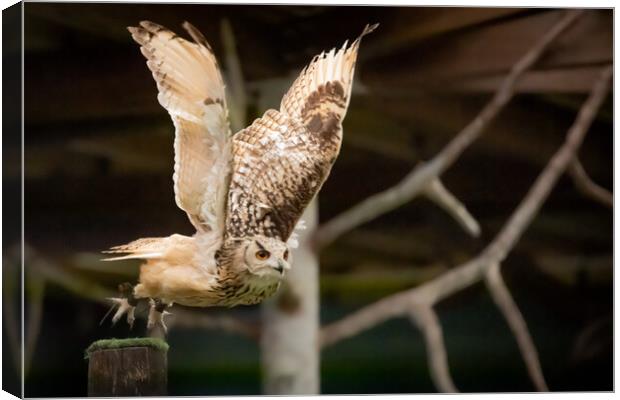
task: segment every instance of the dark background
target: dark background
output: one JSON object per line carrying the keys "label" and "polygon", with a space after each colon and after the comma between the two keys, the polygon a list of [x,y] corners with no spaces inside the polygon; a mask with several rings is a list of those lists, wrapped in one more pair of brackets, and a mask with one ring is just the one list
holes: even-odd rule
{"label": "dark background", "polygon": [[[97,262],[100,250],[141,237],[192,233],[191,224],[175,205],[172,185],[173,125],[156,100],[156,88],[140,52],[124,27],[148,18],[184,35],[179,24],[188,19],[204,33],[226,70],[220,31],[223,17],[231,22],[247,88],[249,120],[263,113],[257,101],[264,86],[281,85],[283,92],[313,55],[356,37],[366,23],[380,22],[379,29],[363,41],[356,73],[359,78],[347,116],[342,153],[320,195],[320,218],[323,223],[367,196],[397,183],[417,162],[429,159],[479,111],[516,60],[564,14],[560,9],[279,6],[259,6],[25,3],[25,232],[31,258],[27,259],[27,317],[42,312],[39,333],[26,383],[26,396],[85,396],[87,364],[82,352],[92,340],[129,334],[124,323],[114,328],[97,325],[107,308],[94,300],[112,292],[116,284],[136,277],[137,263],[107,264]],[[602,66],[612,62],[612,10],[590,10],[553,45],[536,67],[525,75],[514,99],[487,130],[444,175],[444,182],[482,224],[483,236],[473,240],[432,203],[420,198],[347,234],[321,254],[321,320],[330,322],[383,296],[422,283],[475,255],[498,231],[564,137]],[[505,278],[530,327],[550,390],[612,390],[612,211],[583,197],[565,176],[504,265]],[[481,283],[440,302],[437,309],[444,329],[450,367],[456,386],[465,391],[533,391],[515,341]],[[321,369],[322,393],[402,393],[433,392],[421,335],[408,321],[396,319],[323,351]],[[169,334],[170,395],[260,394],[259,348],[255,340],[218,331],[178,328]],[[603,187],[612,188],[612,107],[610,94],[579,154],[589,175]],[[4,140],[5,157],[14,168],[4,172],[4,189],[19,191],[19,136]],[[251,323],[260,319],[257,306],[230,310],[200,310],[211,315],[233,315]],[[41,278],[45,281],[42,308],[28,307],[31,293],[39,296]],[[7,56],[19,57],[19,48],[5,49]],[[142,323],[132,335],[143,334]]]}

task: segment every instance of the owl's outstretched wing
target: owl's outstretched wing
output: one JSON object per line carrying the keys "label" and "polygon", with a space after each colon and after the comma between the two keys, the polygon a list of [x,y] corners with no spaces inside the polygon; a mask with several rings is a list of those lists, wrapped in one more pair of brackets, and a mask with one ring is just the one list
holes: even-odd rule
{"label": "owl's outstretched wing", "polygon": [[178,206],[185,211],[198,231],[224,230],[224,210],[230,172],[230,162],[232,158],[230,132],[223,80],[215,57],[207,41],[197,29],[186,21],[183,25],[195,42],[183,39],[160,25],[147,21],[141,21],[139,27],[128,27],[133,39],[141,45],[141,50],[157,84],[159,102],[170,114],[176,129],[174,145],[175,152],[174,181],[175,199]]}
{"label": "owl's outstretched wing", "polygon": [[282,100],[280,111],[270,110],[233,138],[233,170],[228,197],[226,236],[237,237],[260,234],[286,241],[289,237],[306,207],[321,187],[328,175],[340,149],[342,138],[342,123],[349,103],[357,54],[361,38],[376,28],[368,25],[349,48],[345,43],[342,48],[316,56],[302,72]]}

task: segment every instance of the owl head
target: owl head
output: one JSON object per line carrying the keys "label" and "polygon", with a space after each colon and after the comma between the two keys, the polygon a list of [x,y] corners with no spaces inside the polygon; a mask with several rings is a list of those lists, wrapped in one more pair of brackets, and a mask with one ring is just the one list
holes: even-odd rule
{"label": "owl head", "polygon": [[239,247],[243,250],[243,263],[250,273],[259,277],[272,278],[280,279],[284,277],[285,271],[291,268],[290,264],[291,258],[289,250],[286,243],[278,239],[259,235],[244,239],[243,245]]}

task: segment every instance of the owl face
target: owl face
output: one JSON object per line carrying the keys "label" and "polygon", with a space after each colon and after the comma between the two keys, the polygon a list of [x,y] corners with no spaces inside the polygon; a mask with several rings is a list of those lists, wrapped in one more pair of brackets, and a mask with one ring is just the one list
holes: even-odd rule
{"label": "owl face", "polygon": [[259,235],[248,239],[244,254],[244,261],[250,273],[262,277],[271,277],[279,279],[283,278],[286,270],[291,269],[289,261],[291,260],[288,248],[285,243],[277,239]]}

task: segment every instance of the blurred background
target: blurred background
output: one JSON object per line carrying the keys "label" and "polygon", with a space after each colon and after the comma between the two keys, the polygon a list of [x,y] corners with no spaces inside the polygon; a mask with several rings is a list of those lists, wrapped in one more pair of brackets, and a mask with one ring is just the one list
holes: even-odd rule
{"label": "blurred background", "polygon": [[[194,233],[191,224],[175,204],[172,185],[173,125],[156,100],[156,88],[144,59],[125,28],[147,18],[182,34],[181,21],[189,20],[206,35],[228,76],[229,65],[222,39],[223,20],[229,21],[245,83],[248,121],[260,116],[266,107],[278,107],[280,96],[312,56],[356,37],[367,22],[381,25],[361,46],[354,93],[344,125],[345,137],[341,154],[319,197],[320,222],[325,222],[370,195],[398,183],[418,162],[430,159],[477,114],[515,62],[563,15],[562,9],[274,6],[25,3],[25,188],[27,373],[24,394],[29,397],[86,396],[87,365],[82,352],[94,339],[143,335],[144,322],[130,333],[126,325],[98,325],[108,307],[101,299],[114,293],[117,283],[136,280],[138,262],[102,263],[100,251],[136,238]],[[441,209],[422,197],[342,236],[320,254],[320,319],[326,324],[389,294],[420,285],[476,255],[496,234],[561,142],[603,66],[612,62],[612,10],[589,10],[553,44],[541,61],[518,83],[516,96],[476,143],[443,175],[443,181],[481,223],[482,236],[472,239]],[[613,390],[612,319],[612,210],[582,196],[569,177],[563,177],[526,233],[503,265],[504,277],[529,325],[550,390]],[[257,329],[260,318],[259,306],[242,308],[193,310],[207,317],[233,317],[249,328],[239,333],[225,332],[207,323],[177,324],[169,335],[169,395],[233,395],[262,393]],[[461,391],[533,391],[515,341],[483,284],[477,284],[439,303],[436,309],[443,326],[451,373]],[[325,349],[321,354],[321,393],[415,393],[435,391],[428,369],[422,335],[406,319],[395,319]],[[613,117],[610,93],[578,155],[594,182],[612,188]],[[14,168],[5,169],[3,187],[19,192],[19,137],[5,144],[4,156]],[[19,322],[5,312],[5,342]],[[17,276],[18,268],[8,257],[3,268]],[[4,362],[13,362],[16,352],[3,352]],[[19,48],[5,49],[7,56],[19,57]]]}

